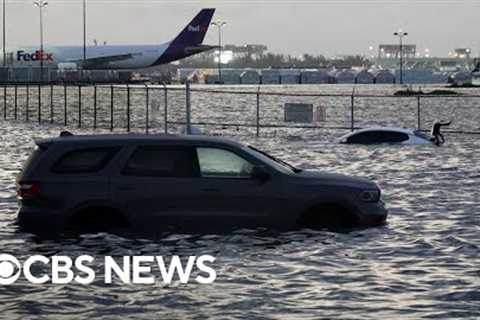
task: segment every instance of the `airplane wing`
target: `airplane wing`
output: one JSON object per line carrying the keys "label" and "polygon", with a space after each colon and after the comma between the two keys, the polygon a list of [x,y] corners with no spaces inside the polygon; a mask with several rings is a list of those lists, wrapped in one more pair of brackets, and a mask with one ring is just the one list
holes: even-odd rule
{"label": "airplane wing", "polygon": [[84,68],[91,68],[96,66],[100,66],[113,62],[121,61],[131,59],[134,57],[134,54],[129,53],[127,54],[104,56],[97,57],[78,60],[70,61],[68,62],[76,63]]}
{"label": "airplane wing", "polygon": [[[143,53],[127,53],[125,54],[103,56],[88,58],[86,60],[80,59],[73,60],[68,62],[75,63],[80,66],[84,69],[92,69],[104,67],[111,63],[132,59],[137,56],[141,56]],[[219,48],[218,46],[200,45],[195,45],[193,46],[187,46],[182,49],[187,56]]]}
{"label": "airplane wing", "polygon": [[185,53],[190,54],[194,54],[212,50],[214,49],[218,49],[220,48],[219,46],[201,45],[198,45],[194,46],[189,46],[185,47]]}

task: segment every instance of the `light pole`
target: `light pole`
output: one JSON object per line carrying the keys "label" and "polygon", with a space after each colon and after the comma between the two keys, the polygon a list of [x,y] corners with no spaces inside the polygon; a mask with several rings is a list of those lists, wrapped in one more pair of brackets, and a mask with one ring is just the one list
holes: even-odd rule
{"label": "light pole", "polygon": [[87,44],[87,7],[86,0],[83,0],[83,61],[85,66],[85,63],[87,56],[86,48]]}
{"label": "light pole", "polygon": [[86,64],[87,54],[87,7],[86,0],[83,0],[83,63],[81,75],[82,75],[82,80],[85,80],[85,76],[84,69]]}
{"label": "light pole", "polygon": [[40,24],[40,52],[39,56],[41,71],[41,81],[43,81],[44,67],[44,49],[43,28],[43,11],[42,9],[48,5],[48,2],[44,0],[37,0],[39,1],[34,1],[34,5],[38,7],[39,8]]}
{"label": "light pole", "polygon": [[220,84],[223,83],[222,79],[221,66],[222,46],[222,27],[226,25],[226,22],[222,21],[217,21],[211,23],[212,26],[216,26],[218,29],[219,50],[218,53],[218,68],[219,82]]}
{"label": "light pole", "polygon": [[5,68],[6,64],[7,57],[6,50],[6,0],[3,0],[3,65]]}
{"label": "light pole", "polygon": [[400,84],[403,84],[403,37],[407,36],[409,34],[406,32],[401,31],[403,30],[399,30],[399,31],[394,33],[395,36],[399,37],[399,41],[400,45],[399,47],[400,55]]}

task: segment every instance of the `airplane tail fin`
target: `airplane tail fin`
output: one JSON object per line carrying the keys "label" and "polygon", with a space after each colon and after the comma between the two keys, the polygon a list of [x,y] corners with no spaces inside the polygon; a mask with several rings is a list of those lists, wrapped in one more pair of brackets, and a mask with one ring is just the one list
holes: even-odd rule
{"label": "airplane tail fin", "polygon": [[194,46],[202,44],[211,22],[215,9],[202,9],[177,37],[171,42],[171,45],[176,46]]}
{"label": "airplane tail fin", "polygon": [[184,58],[200,52],[211,50],[214,47],[210,46],[202,45],[204,39],[210,25],[215,9],[202,9],[177,37],[169,43],[168,47],[151,66],[164,64]]}

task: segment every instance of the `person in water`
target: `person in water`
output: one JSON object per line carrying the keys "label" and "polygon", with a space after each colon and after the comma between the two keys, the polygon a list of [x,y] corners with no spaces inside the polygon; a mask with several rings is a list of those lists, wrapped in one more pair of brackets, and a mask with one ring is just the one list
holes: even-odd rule
{"label": "person in water", "polygon": [[439,146],[445,142],[444,136],[441,133],[441,127],[444,126],[449,126],[451,123],[451,121],[447,122],[443,121],[435,121],[433,125],[431,134],[432,136],[431,141],[435,143],[438,147]]}

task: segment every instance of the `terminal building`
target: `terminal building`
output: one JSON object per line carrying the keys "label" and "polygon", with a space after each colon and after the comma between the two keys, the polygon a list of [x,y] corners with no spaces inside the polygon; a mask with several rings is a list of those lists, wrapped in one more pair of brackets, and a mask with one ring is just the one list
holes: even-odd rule
{"label": "terminal building", "polygon": [[453,52],[453,57],[463,59],[470,59],[471,57],[471,49],[469,48],[455,48]]}
{"label": "terminal building", "polygon": [[380,44],[378,50],[378,59],[399,59],[402,51],[403,53],[403,57],[408,58],[415,58],[417,53],[417,46],[413,44],[406,44],[401,46],[398,44]]}
{"label": "terminal building", "polygon": [[236,45],[228,44],[230,45],[225,45],[222,50],[223,51],[228,52],[232,52],[232,58],[239,58],[248,56],[249,57],[253,59],[255,59],[263,55],[268,49],[268,47],[264,45],[256,44],[251,44],[239,45],[241,46]]}

